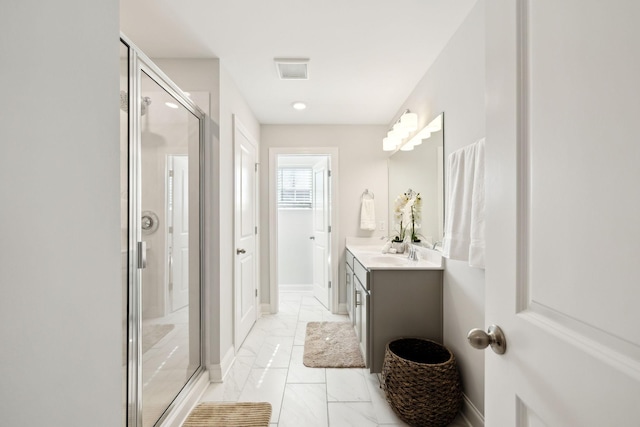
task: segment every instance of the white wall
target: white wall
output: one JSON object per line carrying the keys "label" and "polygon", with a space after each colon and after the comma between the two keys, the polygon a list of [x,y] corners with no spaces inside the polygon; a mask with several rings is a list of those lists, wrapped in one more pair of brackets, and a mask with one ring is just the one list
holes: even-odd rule
{"label": "white wall", "polygon": [[[485,65],[484,0],[479,0],[438,58],[399,110],[398,114],[407,108],[419,115],[420,129],[441,112],[445,113],[445,131],[444,135],[445,159],[450,153],[483,137],[485,133]],[[484,309],[484,271],[472,268],[462,262],[447,260],[444,278],[444,342],[455,355],[460,366],[465,394],[481,413],[484,409],[484,352],[473,349],[467,342],[466,335],[471,328],[485,328]]]}
{"label": "white wall", "polygon": [[93,1],[65,0],[49,2],[27,0],[4,3],[0,17],[0,79],[3,83],[3,101],[0,107],[0,221],[2,232],[0,243],[0,341],[3,349],[0,353],[0,424],[9,426],[115,426],[123,424],[122,374],[122,325],[120,239],[119,92],[119,21],[117,0]]}
{"label": "white wall", "polygon": [[[261,130],[261,165],[269,165],[269,147],[339,147],[339,182],[336,190],[338,194],[338,224],[333,224],[334,237],[338,239],[339,244],[340,282],[340,302],[344,302],[346,297],[342,262],[346,237],[366,237],[386,235],[386,231],[360,231],[360,195],[367,188],[374,192],[377,219],[387,219],[387,154],[381,150],[381,139],[387,130],[387,126],[363,125],[262,125]],[[261,243],[261,302],[269,305],[269,265],[270,261],[268,233],[263,233]],[[262,167],[260,174],[261,205],[264,213],[268,206],[268,189],[270,184],[268,168]],[[268,214],[261,215],[260,229],[269,230]]]}

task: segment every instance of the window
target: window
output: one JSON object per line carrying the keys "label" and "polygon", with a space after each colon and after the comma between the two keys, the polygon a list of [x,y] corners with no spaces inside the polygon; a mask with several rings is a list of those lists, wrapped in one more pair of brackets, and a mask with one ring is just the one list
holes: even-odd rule
{"label": "window", "polygon": [[312,200],[312,168],[308,167],[279,167],[277,174],[277,199],[279,208],[297,208],[310,209]]}

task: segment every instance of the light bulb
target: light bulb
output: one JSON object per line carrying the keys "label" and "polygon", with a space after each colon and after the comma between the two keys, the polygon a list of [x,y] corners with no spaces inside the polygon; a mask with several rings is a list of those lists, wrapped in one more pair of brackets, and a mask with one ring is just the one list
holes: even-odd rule
{"label": "light bulb", "polygon": [[415,113],[406,113],[401,116],[400,123],[407,133],[414,132],[417,128],[417,114]]}

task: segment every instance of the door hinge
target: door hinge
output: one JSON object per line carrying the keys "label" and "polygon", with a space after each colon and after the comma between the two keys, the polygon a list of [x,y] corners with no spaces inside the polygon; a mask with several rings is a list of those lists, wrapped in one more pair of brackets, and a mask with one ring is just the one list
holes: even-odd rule
{"label": "door hinge", "polygon": [[332,228],[330,224],[328,227],[328,230],[327,230],[330,234],[332,232]]}
{"label": "door hinge", "polygon": [[255,226],[255,233],[257,236],[258,232],[258,228],[259,227]]}
{"label": "door hinge", "polygon": [[174,175],[174,170],[172,169],[168,171],[168,173],[169,177],[173,177]]}
{"label": "door hinge", "polygon": [[255,297],[258,297],[258,291],[259,290],[255,289]]}
{"label": "door hinge", "polygon": [[329,280],[328,284],[329,290],[332,286],[332,282],[330,281]]}
{"label": "door hinge", "polygon": [[259,171],[258,170],[258,167],[259,163],[255,163],[255,172]]}
{"label": "door hinge", "polygon": [[327,176],[330,177],[331,177],[331,170],[327,170]]}

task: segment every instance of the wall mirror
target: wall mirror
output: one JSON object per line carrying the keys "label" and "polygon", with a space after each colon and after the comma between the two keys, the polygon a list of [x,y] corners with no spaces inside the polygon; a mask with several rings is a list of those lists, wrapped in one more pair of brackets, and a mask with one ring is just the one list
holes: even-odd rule
{"label": "wall mirror", "polygon": [[404,232],[400,229],[397,199],[410,192],[420,195],[419,211],[415,221],[415,234],[420,241],[414,243],[431,248],[438,242],[436,249],[440,248],[443,235],[444,219],[444,112],[430,122],[426,127],[431,129],[431,133],[410,151],[397,150],[388,158],[389,196],[389,234],[392,238],[401,234],[411,236],[411,223],[407,224],[407,216],[402,224]]}

